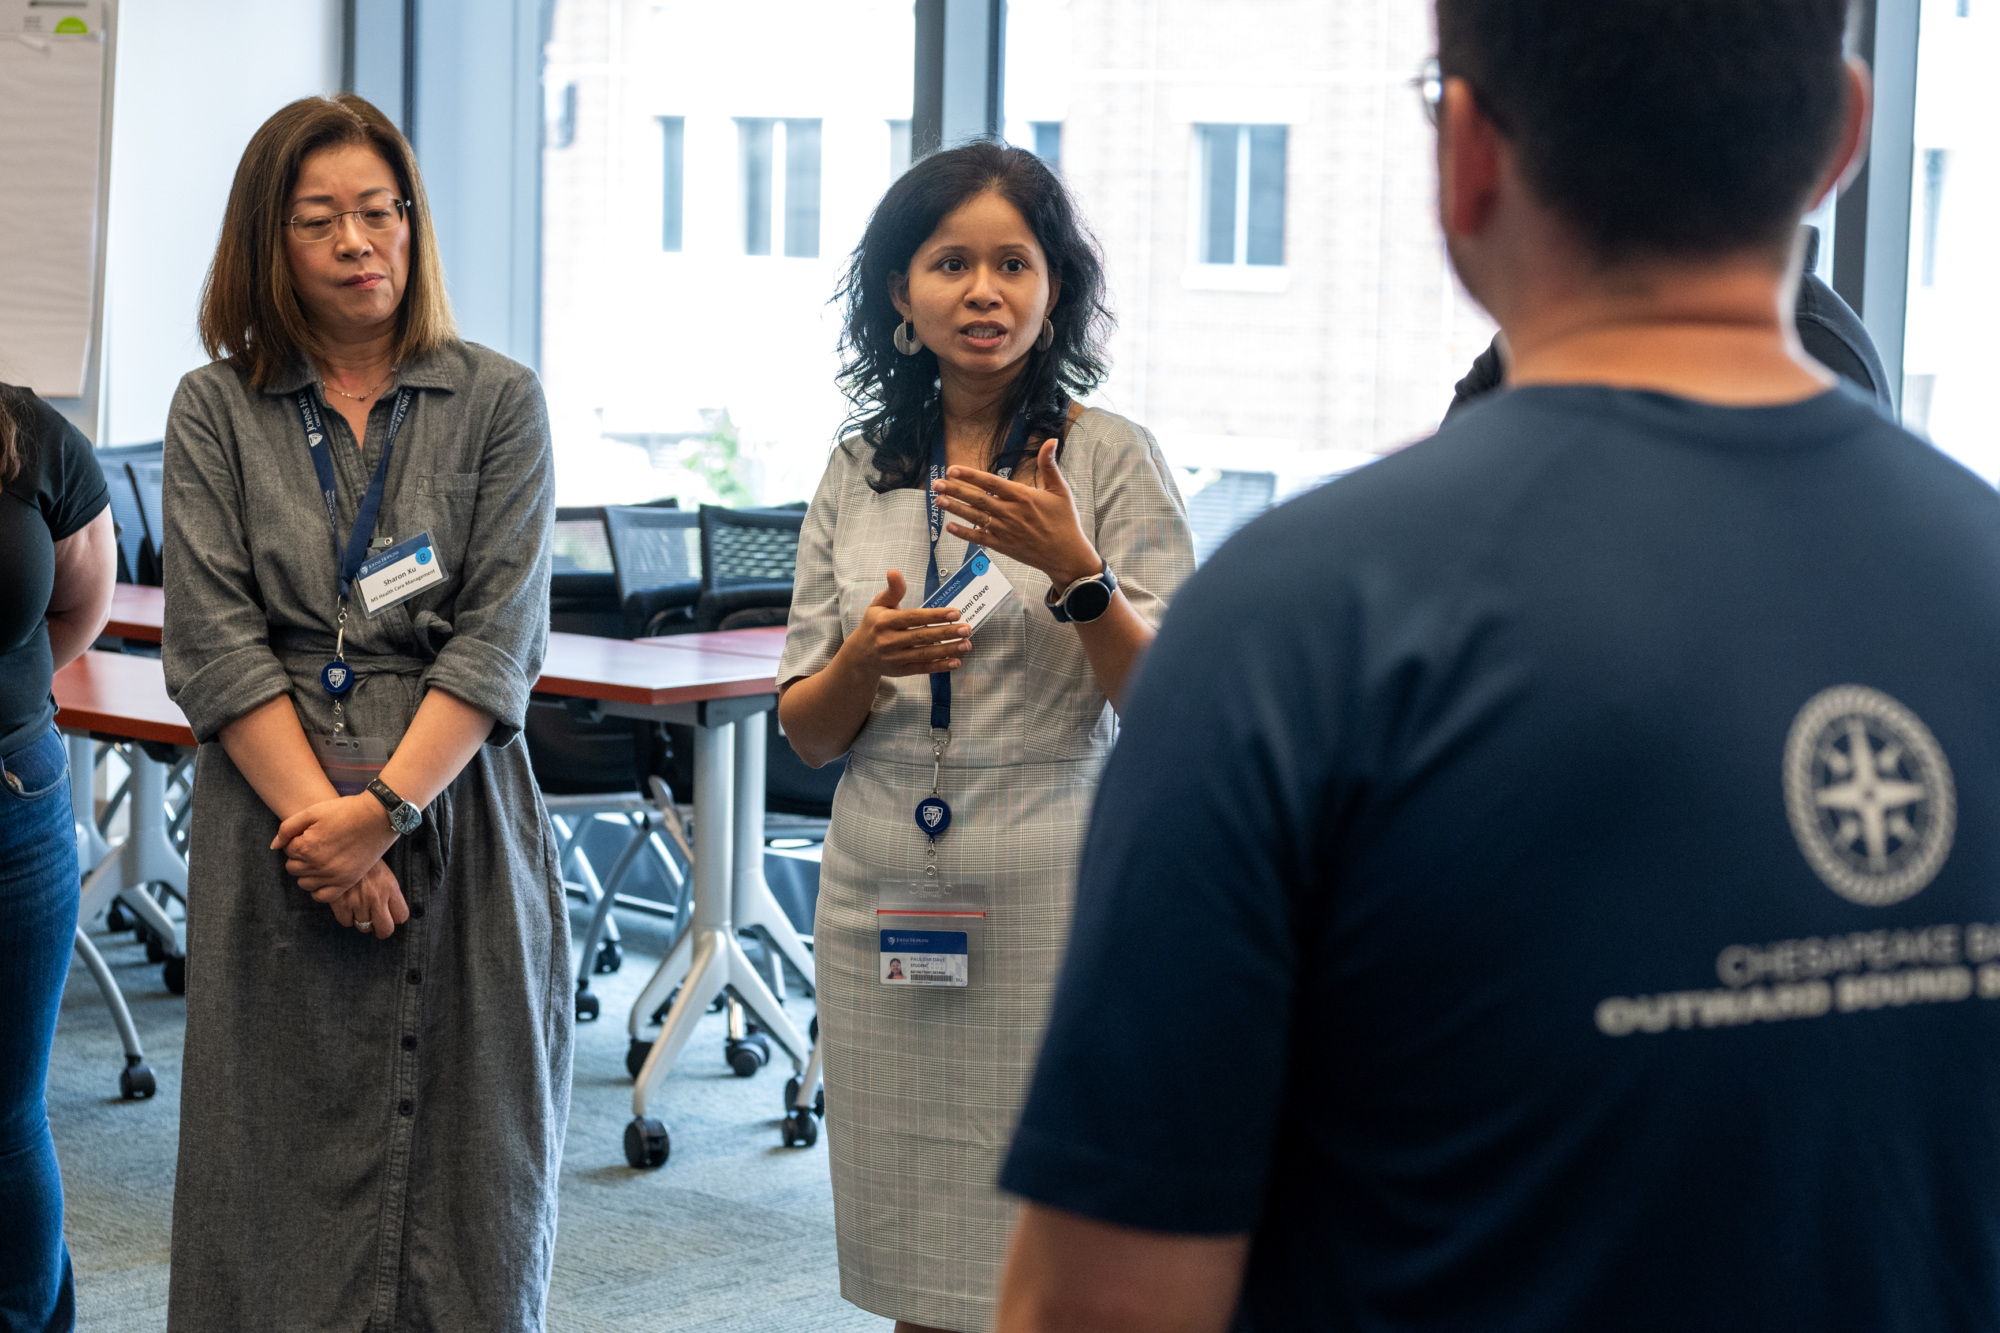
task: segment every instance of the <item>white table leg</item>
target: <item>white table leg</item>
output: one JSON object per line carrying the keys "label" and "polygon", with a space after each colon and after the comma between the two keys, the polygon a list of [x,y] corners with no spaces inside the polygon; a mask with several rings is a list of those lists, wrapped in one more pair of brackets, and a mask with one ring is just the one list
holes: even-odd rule
{"label": "white table leg", "polygon": [[167,766],[152,759],[136,746],[129,752],[131,775],[128,816],[129,835],[101,858],[84,882],[79,920],[90,921],[106,909],[115,895],[159,936],[170,958],[185,956],[185,932],[144,889],[149,883],[166,883],[185,900],[188,890],[187,867],[168,836],[164,799]]}
{"label": "white table leg", "polygon": [[736,798],[737,814],[733,874],[733,916],[737,929],[759,928],[807,982],[816,989],[813,959],[769,887],[764,874],[764,833],[768,713],[761,713],[736,724]]}
{"label": "white table leg", "polygon": [[95,806],[95,782],[96,742],[86,733],[67,733],[66,738],[69,754],[73,817],[79,833],[79,857],[83,865],[96,866],[110,851],[110,846],[97,829]]}

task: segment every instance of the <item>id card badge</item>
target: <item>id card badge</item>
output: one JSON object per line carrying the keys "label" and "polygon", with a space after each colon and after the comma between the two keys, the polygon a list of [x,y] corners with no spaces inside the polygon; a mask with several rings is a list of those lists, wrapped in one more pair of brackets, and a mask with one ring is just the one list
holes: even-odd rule
{"label": "id card badge", "polygon": [[878,973],[881,985],[964,989],[975,985],[987,918],[984,892],[976,887],[921,881],[884,881],[879,890],[877,917],[879,941]]}
{"label": "id card badge", "polygon": [[445,582],[447,575],[435,550],[429,532],[425,531],[391,547],[360,565],[354,580],[358,600],[365,613],[372,616],[426,589]]}
{"label": "id card badge", "polygon": [[343,797],[357,795],[366,790],[369,782],[379,776],[391,755],[387,742],[378,738],[364,738],[344,734],[336,736],[316,735],[311,738],[318,762],[338,794]]}
{"label": "id card badge", "polygon": [[936,592],[922,602],[924,608],[954,607],[958,610],[960,621],[974,630],[997,610],[1015,590],[984,548],[972,546],[958,571],[942,582]]}

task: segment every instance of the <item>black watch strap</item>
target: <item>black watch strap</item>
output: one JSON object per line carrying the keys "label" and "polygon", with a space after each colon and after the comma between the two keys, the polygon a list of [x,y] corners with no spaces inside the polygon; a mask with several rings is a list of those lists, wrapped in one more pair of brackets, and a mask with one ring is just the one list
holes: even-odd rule
{"label": "black watch strap", "polygon": [[408,834],[421,825],[422,811],[399,796],[378,777],[370,780],[366,789],[385,807],[392,827],[399,835]]}

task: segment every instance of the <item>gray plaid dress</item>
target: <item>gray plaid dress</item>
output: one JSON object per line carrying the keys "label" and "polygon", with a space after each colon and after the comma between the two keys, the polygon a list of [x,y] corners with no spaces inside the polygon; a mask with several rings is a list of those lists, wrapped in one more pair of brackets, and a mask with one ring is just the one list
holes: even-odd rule
{"label": "gray plaid dress", "polygon": [[[926,843],[913,821],[916,804],[932,788],[928,678],[884,680],[837,792],[823,863],[814,941],[842,1295],[872,1313],[970,1333],[989,1328],[1014,1207],[994,1185],[1034,1064],[1068,930],[1075,867],[1098,774],[1115,734],[1114,716],[1074,632],[1041,606],[1050,582],[1039,572],[996,555],[1017,593],[975,632],[973,650],[954,678],[951,740],[941,785],[954,821],[937,846],[940,878],[985,890],[987,919],[970,989],[893,988],[879,981],[878,893],[883,881],[922,876]],[[920,603],[927,552],[924,495],[914,488],[879,495],[868,487],[868,452],[852,440],[835,451],[805,521],[781,681],[825,668],[895,567],[911,584],[905,606]],[[1073,424],[1060,463],[1088,534],[1140,615],[1157,626],[1170,595],[1194,568],[1191,539],[1180,495],[1151,434],[1122,417],[1091,409]],[[938,565],[946,578],[962,561],[966,543],[944,535]]]}
{"label": "gray plaid dress", "polygon": [[[344,706],[353,733],[398,742],[427,690],[437,687],[499,719],[485,744],[388,856],[413,915],[386,943],[345,928],[298,887],[269,845],[279,823],[215,739],[224,722],[288,694],[309,734],[331,732],[331,707],[317,676],[333,650],[336,577],[333,541],[293,394],[318,382],[304,369],[261,392],[220,362],[188,374],[172,405],[165,438],[165,681],[199,740],[189,854],[187,1021],[168,1324],[170,1333],[541,1329],[553,1251],[557,1180],[569,1100],[572,1027],[567,920],[551,829],[518,734],[546,644],[553,493],[552,458],[540,388],[528,370],[482,347],[454,343],[401,371],[416,397],[395,447],[375,533],[398,540],[429,530],[449,580],[371,618],[351,605],[344,654],[361,677]],[[320,397],[334,445],[343,538],[383,447],[390,399],[371,411],[366,452]]]}

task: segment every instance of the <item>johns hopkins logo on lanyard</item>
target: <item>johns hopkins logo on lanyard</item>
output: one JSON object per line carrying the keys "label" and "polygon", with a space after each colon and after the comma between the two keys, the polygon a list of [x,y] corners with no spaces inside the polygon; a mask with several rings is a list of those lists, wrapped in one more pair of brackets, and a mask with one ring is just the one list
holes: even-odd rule
{"label": "johns hopkins logo on lanyard", "polygon": [[1845,685],[1824,690],[1807,702],[1793,722],[1785,746],[1783,772],[1786,807],[1793,834],[1808,863],[1827,886],[1844,899],[1866,906],[1886,906],[1915,896],[1937,876],[1949,855],[1955,833],[1956,805],[1953,777],[1940,744],[1916,714],[1886,693],[1865,686]]}

